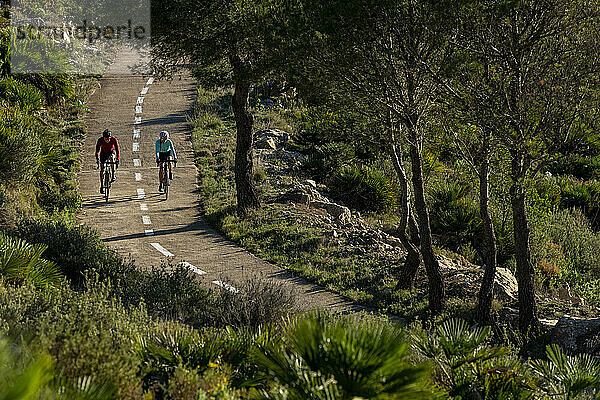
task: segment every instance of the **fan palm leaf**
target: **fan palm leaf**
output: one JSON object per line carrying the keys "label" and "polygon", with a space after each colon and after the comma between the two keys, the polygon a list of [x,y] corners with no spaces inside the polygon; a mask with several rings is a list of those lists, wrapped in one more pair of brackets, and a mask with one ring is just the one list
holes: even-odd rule
{"label": "fan palm leaf", "polygon": [[572,399],[577,398],[585,389],[600,389],[600,362],[588,354],[581,354],[574,356],[570,356],[564,353],[558,345],[554,344],[546,347],[546,354],[549,361],[539,360],[534,360],[530,362],[533,369],[542,379],[545,385],[541,387],[551,396],[564,394],[567,399]]}
{"label": "fan palm leaf", "polygon": [[380,399],[387,398],[430,398],[431,394],[422,384],[428,370],[422,365],[412,366],[405,361],[406,344],[400,331],[385,324],[348,317],[337,320],[333,320],[322,314],[314,314],[289,325],[284,340],[265,346],[257,346],[255,357],[257,364],[268,371],[269,376],[298,398],[323,398],[314,394],[315,384],[330,397],[325,398],[347,399],[360,398]]}
{"label": "fan palm leaf", "polygon": [[12,238],[4,234],[0,234],[0,277],[11,281],[20,282],[28,282],[40,287],[50,284],[56,284],[61,280],[62,276],[60,269],[54,262],[42,258],[42,255],[48,246],[41,244],[30,244],[21,239]]}

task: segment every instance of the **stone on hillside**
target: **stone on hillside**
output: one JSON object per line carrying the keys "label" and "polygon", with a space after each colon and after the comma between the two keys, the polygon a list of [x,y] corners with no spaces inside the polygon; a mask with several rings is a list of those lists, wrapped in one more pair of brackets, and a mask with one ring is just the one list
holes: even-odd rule
{"label": "stone on hillside", "polygon": [[289,140],[290,136],[287,132],[277,129],[263,129],[255,132],[254,137],[255,140],[261,140],[259,139],[269,138],[273,139],[276,143],[283,142]]}
{"label": "stone on hillside", "polygon": [[494,285],[494,291],[495,295],[504,300],[516,300],[518,293],[518,283],[513,273],[509,270],[505,268],[497,267]]}
{"label": "stone on hillside", "polygon": [[579,318],[575,317],[566,316],[559,319],[551,333],[551,342],[560,345],[562,349],[571,354],[582,353],[588,353],[593,355],[600,356],[600,318],[590,319]]}
{"label": "stone on hillside", "polygon": [[254,147],[257,149],[267,149],[276,150],[277,146],[275,142],[272,138],[262,138],[256,141],[255,140]]}
{"label": "stone on hillside", "polygon": [[[518,284],[516,278],[510,270],[498,267],[496,271],[494,286],[494,295],[500,299],[506,301],[513,301],[517,299],[518,289]],[[468,270],[477,271],[479,276],[483,276],[484,267],[480,267],[463,260],[452,259],[438,254],[437,258],[442,270],[446,270],[446,273],[455,275],[461,271]],[[477,281],[480,283],[481,279]]]}
{"label": "stone on hillside", "polygon": [[309,205],[311,200],[310,194],[303,190],[298,188],[294,188],[284,194],[278,198],[278,201],[284,202],[289,201],[295,203],[303,204],[305,205]]}
{"label": "stone on hillside", "polygon": [[313,201],[310,205],[316,208],[321,208],[325,209],[328,213],[338,220],[343,222],[348,221],[351,217],[351,213],[349,208],[338,204],[329,202],[321,201]]}

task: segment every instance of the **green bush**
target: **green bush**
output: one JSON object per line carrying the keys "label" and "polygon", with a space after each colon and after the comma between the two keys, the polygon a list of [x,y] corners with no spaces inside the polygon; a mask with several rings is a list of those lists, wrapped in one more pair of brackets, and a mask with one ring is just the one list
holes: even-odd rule
{"label": "green bush", "polygon": [[216,300],[216,316],[214,323],[218,326],[246,327],[257,328],[261,325],[277,321],[288,315],[298,311],[298,298],[290,285],[255,276],[248,278],[240,284],[236,284],[237,293],[223,288]]}
{"label": "green bush", "polygon": [[361,210],[386,211],[392,211],[397,209],[399,196],[392,183],[386,176],[377,170],[363,165],[353,165],[344,167],[338,170],[335,174],[328,182],[329,191],[332,197],[342,200],[345,204],[353,208]]}
{"label": "green bush", "polygon": [[586,391],[595,390],[596,394],[600,388],[600,361],[587,354],[581,354],[574,356],[570,356],[564,353],[558,345],[549,345],[546,350],[546,355],[549,361],[541,360],[535,360],[531,362],[531,366],[541,379],[540,389],[553,399],[564,399],[591,398],[592,393],[588,391],[589,397],[586,395]]}
{"label": "green bush", "polygon": [[344,165],[352,161],[355,157],[354,151],[351,145],[339,142],[332,142],[315,148],[313,152],[309,153],[307,157],[302,163],[302,169],[312,178],[321,182],[332,176],[334,172],[338,170]]}
{"label": "green bush", "polygon": [[[559,285],[569,284],[575,292],[586,296],[588,301],[595,301],[584,294],[584,287],[597,279],[600,274],[600,235],[594,232],[585,216],[579,210],[560,210],[550,214],[547,220],[533,228],[532,243],[532,257],[543,282],[548,279],[547,269],[551,267],[545,264],[553,264],[556,268],[554,286]],[[590,292],[588,288],[585,292]]]}
{"label": "green bush", "polygon": [[125,275],[135,267],[131,263],[126,262],[114,252],[109,250],[100,239],[99,234],[88,226],[82,225],[76,225],[68,219],[59,217],[53,220],[41,219],[21,222],[14,233],[32,243],[42,243],[48,246],[44,256],[58,264],[65,275],[74,285],[79,286],[83,284],[85,271],[94,270],[103,278],[108,278],[116,281]]}
{"label": "green bush", "polygon": [[598,229],[600,226],[600,182],[596,181],[590,181],[584,182],[571,178],[559,178],[557,181],[561,189],[561,197],[560,206],[564,209],[569,209],[575,207],[581,210],[588,218],[594,228]]}
{"label": "green bush", "polygon": [[30,286],[14,287],[0,283],[0,326],[6,335],[21,344],[22,338],[30,338],[22,342],[33,354],[47,353],[53,358],[55,369],[63,378],[73,382],[86,377],[93,377],[96,382],[113,382],[121,398],[141,397],[141,385],[136,375],[141,363],[131,348],[132,341],[140,335],[149,335],[156,325],[142,307],[127,309],[117,301],[110,297],[110,289],[104,285],[96,285],[83,292],[75,292],[66,286],[50,287],[41,292]]}
{"label": "green bush", "polygon": [[427,368],[423,365],[414,365],[406,360],[407,345],[403,333],[392,325],[352,316],[336,319],[320,314],[314,314],[289,324],[283,339],[263,345],[258,343],[254,361],[263,369],[265,378],[273,384],[273,390],[264,390],[263,397],[269,399],[284,399],[283,393],[287,393],[289,399],[350,399],[354,398],[377,399],[432,399],[432,393],[426,382]]}
{"label": "green bush", "polygon": [[10,343],[5,338],[0,338],[0,399],[5,400],[28,400],[40,395],[44,388],[52,378],[51,369],[51,360],[47,355],[39,356],[36,360],[21,354],[13,348],[14,344]]}
{"label": "green bush", "polygon": [[546,177],[540,177],[532,182],[527,192],[527,210],[529,218],[532,224],[540,223],[550,215],[550,214],[558,209],[561,203],[562,195],[560,186],[554,178]]}
{"label": "green bush", "polygon": [[560,158],[549,165],[546,170],[554,175],[569,175],[575,178],[585,180],[596,179],[600,178],[600,158],[596,156],[569,155],[569,156]]}
{"label": "green bush", "polygon": [[481,232],[481,221],[478,207],[474,200],[470,197],[471,188],[456,182],[447,180],[437,184],[429,190],[430,220],[432,231],[438,241],[441,245],[449,248],[453,251],[458,252],[461,248],[470,243],[478,248],[475,238]]}
{"label": "green bush", "polygon": [[0,78],[0,99],[4,99],[11,104],[17,107],[24,112],[30,113],[42,110],[45,105],[44,97],[40,90],[33,86],[19,80],[9,77]]}
{"label": "green bush", "polygon": [[75,225],[64,218],[55,220],[24,221],[18,227],[15,233],[33,243],[42,243],[49,247],[43,255],[58,264],[71,283],[75,288],[84,289],[90,276],[101,281],[110,282],[113,294],[125,304],[136,306],[143,301],[147,304],[148,314],[165,319],[181,321],[193,326],[204,326],[212,322],[211,309],[212,300],[209,294],[194,277],[192,272],[180,265],[174,266],[153,266],[149,272],[141,271],[131,262],[124,261],[117,253],[110,249],[101,241],[97,232],[84,225]]}
{"label": "green bush", "polygon": [[136,306],[141,303],[146,304],[147,312],[151,315],[165,320],[181,322],[197,328],[213,325],[215,319],[219,318],[218,310],[214,305],[215,297],[202,287],[200,282],[196,280],[195,274],[182,265],[162,265],[152,267],[150,271],[141,271],[135,268],[127,271],[112,285],[114,293],[124,304]]}
{"label": "green bush", "polygon": [[450,319],[439,324],[434,333],[422,330],[414,325],[412,329],[413,346],[421,354],[434,362],[441,374],[439,381],[453,398],[463,399],[530,399],[536,390],[535,381],[531,379],[530,374],[518,360],[508,356],[509,349],[504,347],[494,347],[489,344],[491,327],[471,327],[464,320]]}
{"label": "green bush", "polygon": [[0,102],[0,174],[4,182],[13,183],[30,182],[37,171],[39,158],[41,154],[41,151],[38,139],[38,126],[30,117],[26,116],[19,111],[10,107],[4,107],[4,103]]}
{"label": "green bush", "polygon": [[43,287],[49,284],[56,284],[62,280],[62,276],[59,269],[56,264],[41,257],[48,246],[41,244],[31,245],[23,240],[10,237],[0,232],[0,279],[6,281],[14,283],[30,283],[39,287]]}

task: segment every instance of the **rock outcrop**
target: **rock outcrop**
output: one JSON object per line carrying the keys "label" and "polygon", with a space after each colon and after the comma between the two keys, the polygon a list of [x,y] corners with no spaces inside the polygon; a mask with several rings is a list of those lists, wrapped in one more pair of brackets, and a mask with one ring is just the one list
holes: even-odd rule
{"label": "rock outcrop", "polygon": [[600,356],[600,318],[588,319],[565,316],[560,318],[551,332],[551,342],[560,345],[562,349],[572,354],[583,353],[588,353],[596,356]]}

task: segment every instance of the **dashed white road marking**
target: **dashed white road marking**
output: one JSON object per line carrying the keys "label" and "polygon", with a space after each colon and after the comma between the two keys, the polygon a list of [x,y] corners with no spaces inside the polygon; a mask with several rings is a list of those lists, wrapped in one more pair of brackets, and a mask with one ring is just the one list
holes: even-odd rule
{"label": "dashed white road marking", "polygon": [[154,231],[151,229],[147,230],[145,230],[145,235],[148,236],[154,236]]}
{"label": "dashed white road marking", "polygon": [[137,98],[137,104],[143,104],[144,98],[145,97],[141,96]]}
{"label": "dashed white road marking", "polygon": [[147,94],[148,90],[148,87],[144,87],[141,91],[140,94],[143,95]]}
{"label": "dashed white road marking", "polygon": [[204,275],[208,273],[204,271],[187,262],[183,261],[178,264],[189,269],[193,272],[199,275]]}
{"label": "dashed white road marking", "polygon": [[150,77],[147,82],[147,85],[151,85],[154,81],[154,78],[152,77]]}
{"label": "dashed white road marking", "polygon": [[174,257],[174,254],[170,252],[163,247],[158,243],[150,243],[150,245],[156,249],[158,251],[167,257]]}
{"label": "dashed white road marking", "polygon": [[143,211],[148,211],[148,207],[147,204],[143,203],[141,204],[140,205],[140,210]]}
{"label": "dashed white road marking", "polygon": [[140,159],[133,159],[133,164],[136,168],[137,167],[141,166],[141,162]]}
{"label": "dashed white road marking", "polygon": [[135,173],[135,179],[136,181],[140,181],[142,180],[142,176],[141,173]]}
{"label": "dashed white road marking", "polygon": [[135,142],[134,144],[133,142],[132,149],[135,152],[139,151],[139,143]]}
{"label": "dashed white road marking", "polygon": [[134,122],[134,124],[141,124],[141,117],[135,117]]}
{"label": "dashed white road marking", "polygon": [[149,216],[142,216],[142,221],[144,225],[151,225],[151,220]]}
{"label": "dashed white road marking", "polygon": [[145,193],[144,189],[140,188],[139,189],[138,187],[137,192],[138,199],[145,199]]}
{"label": "dashed white road marking", "polygon": [[216,281],[212,281],[212,283],[217,285],[233,293],[239,293],[239,290],[232,286],[228,284],[218,280],[214,280]]}
{"label": "dashed white road marking", "polygon": [[135,113],[142,113],[142,107],[141,105],[137,105],[135,108]]}

